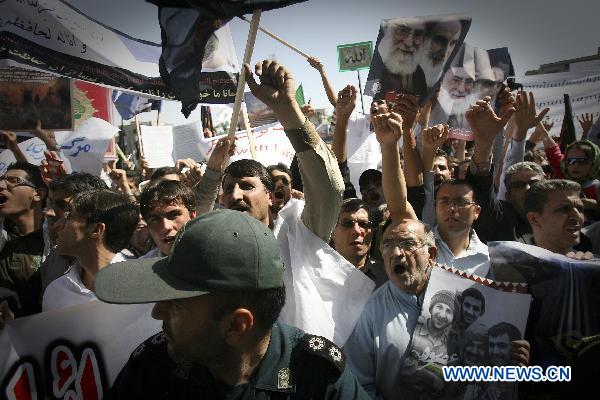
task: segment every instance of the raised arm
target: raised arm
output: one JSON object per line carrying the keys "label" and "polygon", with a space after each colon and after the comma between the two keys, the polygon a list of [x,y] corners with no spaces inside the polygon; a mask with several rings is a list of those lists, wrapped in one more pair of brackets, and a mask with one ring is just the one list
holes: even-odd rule
{"label": "raised arm", "polygon": [[271,108],[282,125],[291,143],[295,149],[304,188],[304,194],[306,203],[302,215],[302,221],[309,229],[323,240],[328,242],[333,228],[337,222],[344,186],[343,180],[334,154],[321,139],[314,127],[302,113],[295,97],[295,84],[291,73],[283,66],[273,61],[266,60],[255,65],[255,71],[260,80],[260,85],[256,81],[249,65],[245,65],[248,86],[256,97]]}
{"label": "raised arm", "polygon": [[425,199],[422,217],[422,221],[432,226],[436,223],[434,200],[435,201],[434,184],[433,162],[437,149],[446,141],[449,131],[448,125],[443,125],[439,124],[423,130],[422,133],[423,167]]}
{"label": "raised arm", "polygon": [[590,130],[594,123],[593,116],[593,114],[590,114],[586,113],[581,115],[582,116],[577,118],[577,119],[582,129],[582,134],[581,139],[584,140],[588,138],[588,133],[589,135]]}
{"label": "raised arm", "polygon": [[26,157],[19,147],[17,142],[17,138],[15,132],[5,131],[0,132],[0,138],[6,146],[8,150],[10,150],[14,154],[16,161],[23,161],[27,162],[28,161]]}
{"label": "raised arm", "polygon": [[357,92],[355,86],[348,85],[338,93],[336,107],[336,122],[332,144],[332,150],[336,157],[339,164],[347,160],[346,148],[347,130],[348,122],[356,104]]}
{"label": "raised arm", "polygon": [[307,60],[312,67],[316,69],[319,73],[321,77],[324,88],[329,101],[332,106],[336,107],[337,99],[335,91],[329,80],[323,65],[319,59],[315,57],[311,57],[307,59]]}
{"label": "raised arm", "polygon": [[402,122],[402,117],[398,114],[393,112],[389,114],[382,114],[374,116],[372,120],[373,125],[377,139],[381,146],[382,160],[382,185],[385,197],[392,221],[400,221],[406,219],[417,219],[412,207],[408,202],[406,184],[400,162],[398,143],[403,133]]}
{"label": "raised arm", "polygon": [[417,149],[416,141],[413,130],[417,119],[419,116],[419,110],[416,96],[411,95],[401,95],[397,102],[393,105],[393,111],[399,114],[402,118],[402,123],[403,135],[402,133],[403,145],[404,167],[406,174],[405,178],[407,186],[412,187],[419,186],[423,184],[422,166],[420,156]]}

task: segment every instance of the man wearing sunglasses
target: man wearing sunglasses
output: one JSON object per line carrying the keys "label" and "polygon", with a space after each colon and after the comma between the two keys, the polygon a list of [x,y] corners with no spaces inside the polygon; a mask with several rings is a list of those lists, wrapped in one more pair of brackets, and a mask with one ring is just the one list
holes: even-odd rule
{"label": "man wearing sunglasses", "polygon": [[38,167],[26,162],[19,161],[10,165],[4,175],[0,176],[0,216],[4,218],[4,228],[7,234],[7,241],[0,255],[0,301],[8,298],[10,310],[18,317],[32,314],[40,311],[39,296],[39,280],[31,278],[40,265],[44,248],[42,227],[43,223],[42,209],[47,194],[47,190]]}
{"label": "man wearing sunglasses", "polygon": [[369,206],[362,200],[354,198],[345,200],[341,207],[337,223],[334,229],[330,243],[336,250],[340,254],[353,265],[364,273],[376,284],[376,289],[388,279],[382,263],[368,256],[371,247],[374,233]]}

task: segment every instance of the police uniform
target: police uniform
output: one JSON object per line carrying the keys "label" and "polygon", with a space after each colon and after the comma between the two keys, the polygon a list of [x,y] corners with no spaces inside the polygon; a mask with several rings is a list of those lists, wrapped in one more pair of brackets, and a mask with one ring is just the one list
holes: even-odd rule
{"label": "police uniform", "polygon": [[299,329],[275,322],[272,329],[270,343],[254,377],[244,385],[229,386],[214,379],[207,368],[196,364],[178,364],[172,361],[167,352],[167,339],[162,331],[141,344],[133,353],[111,388],[108,398],[114,400],[151,399],[254,399],[258,400],[279,399],[368,399],[368,396],[346,366],[345,357],[341,349],[325,338],[306,334]]}

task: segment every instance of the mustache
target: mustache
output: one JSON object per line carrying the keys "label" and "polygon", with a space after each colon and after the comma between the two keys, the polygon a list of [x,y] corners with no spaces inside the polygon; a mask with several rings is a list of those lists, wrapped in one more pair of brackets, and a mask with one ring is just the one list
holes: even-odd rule
{"label": "mustache", "polygon": [[240,198],[240,200],[232,204],[229,208],[233,210],[244,211],[248,211],[250,208],[250,206],[242,200]]}

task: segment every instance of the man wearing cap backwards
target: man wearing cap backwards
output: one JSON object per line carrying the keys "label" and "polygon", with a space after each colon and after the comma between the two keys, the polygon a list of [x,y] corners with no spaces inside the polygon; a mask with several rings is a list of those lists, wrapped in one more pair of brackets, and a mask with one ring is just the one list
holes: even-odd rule
{"label": "man wearing cap backwards", "polygon": [[163,321],[163,331],[147,340],[136,349],[117,378],[109,393],[110,399],[283,399],[351,399],[368,398],[345,364],[343,351],[325,338],[305,334],[302,330],[276,322],[285,301],[285,288],[283,284],[283,264],[280,258],[278,242],[266,225],[246,214],[228,210],[220,210],[207,213],[189,222],[178,232],[169,257],[132,260],[110,266],[101,271],[96,281],[96,294],[102,301],[121,304],[156,302],[151,316]]}

